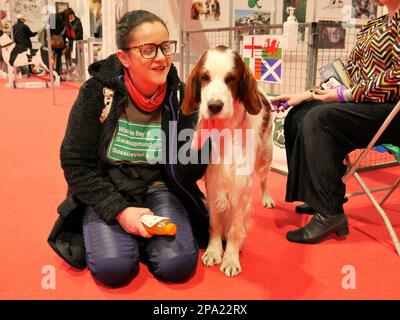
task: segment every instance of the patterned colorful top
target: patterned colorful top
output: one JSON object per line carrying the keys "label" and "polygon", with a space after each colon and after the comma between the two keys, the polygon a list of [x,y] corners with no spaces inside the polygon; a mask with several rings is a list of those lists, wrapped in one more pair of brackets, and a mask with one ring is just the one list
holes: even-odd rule
{"label": "patterned colorful top", "polygon": [[361,29],[356,38],[356,44],[348,59],[346,68],[355,86],[350,89],[354,102],[366,102],[368,101],[380,103],[399,100],[400,88],[400,9],[389,21],[388,14],[370,21]]}

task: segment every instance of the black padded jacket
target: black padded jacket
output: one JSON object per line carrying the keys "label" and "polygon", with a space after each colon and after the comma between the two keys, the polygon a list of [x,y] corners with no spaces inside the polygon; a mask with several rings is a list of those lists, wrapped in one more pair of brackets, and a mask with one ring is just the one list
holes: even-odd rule
{"label": "black padded jacket", "polygon": [[[119,117],[127,102],[128,94],[121,78],[123,69],[116,55],[111,56],[90,66],[89,71],[92,77],[83,84],[71,111],[64,139],[61,148],[61,163],[68,186],[68,193],[66,198],[58,207],[59,216],[47,240],[57,254],[74,267],[82,269],[86,267],[85,250],[82,233],[82,217],[86,206],[91,206],[107,224],[117,223],[114,217],[129,206],[143,207],[147,174],[136,170],[127,170],[128,188],[122,188],[110,177],[105,154],[107,146],[116,128]],[[205,199],[196,182],[205,172],[206,164],[181,164],[176,156],[182,146],[190,142],[191,136],[184,141],[179,141],[178,136],[181,130],[194,128],[197,122],[197,112],[187,117],[180,112],[180,105],[183,98],[184,85],[178,78],[176,68],[172,65],[167,78],[167,94],[163,103],[162,120],[162,128],[167,138],[166,145],[166,162],[160,165],[165,184],[180,198],[189,214],[194,234],[201,248],[207,246],[209,223]],[[114,95],[110,113],[103,124],[99,121],[104,105],[103,88],[113,89]]]}

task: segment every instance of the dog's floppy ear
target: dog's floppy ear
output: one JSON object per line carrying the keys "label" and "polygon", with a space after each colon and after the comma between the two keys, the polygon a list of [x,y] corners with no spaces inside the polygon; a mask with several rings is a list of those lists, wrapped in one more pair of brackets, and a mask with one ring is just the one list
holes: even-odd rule
{"label": "dog's floppy ear", "polygon": [[193,113],[201,101],[201,87],[199,79],[199,72],[201,69],[203,67],[206,53],[202,55],[190,74],[187,82],[185,92],[184,99],[182,103],[181,109],[184,115],[188,115]]}
{"label": "dog's floppy ear", "polygon": [[269,99],[268,98],[264,91],[259,87],[258,88],[262,104],[266,111],[270,112],[272,110],[272,106]]}
{"label": "dog's floppy ear", "polygon": [[241,77],[238,84],[237,97],[243,104],[245,108],[248,113],[253,115],[257,114],[261,111],[262,107],[262,97],[259,91],[257,82],[250,70],[243,61],[239,54],[235,53],[235,63],[236,67],[240,73]]}
{"label": "dog's floppy ear", "polygon": [[219,1],[215,1],[216,7],[216,16],[219,17],[220,15],[220,6]]}

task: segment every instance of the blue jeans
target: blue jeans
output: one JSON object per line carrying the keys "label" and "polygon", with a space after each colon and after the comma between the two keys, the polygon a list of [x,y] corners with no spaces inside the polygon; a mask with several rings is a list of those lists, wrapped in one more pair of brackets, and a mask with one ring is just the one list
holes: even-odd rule
{"label": "blue jeans", "polygon": [[126,285],[138,274],[140,257],[147,264],[151,272],[160,280],[170,282],[182,282],[190,278],[196,269],[198,253],[198,246],[193,234],[188,214],[180,200],[165,187],[149,189],[144,205],[157,215],[170,218],[177,226],[177,232],[175,236],[154,236],[148,239],[130,234],[124,231],[118,223],[111,225],[106,224],[91,207],[87,208],[83,221],[83,230],[87,264],[89,269],[96,279],[108,286],[115,287]]}

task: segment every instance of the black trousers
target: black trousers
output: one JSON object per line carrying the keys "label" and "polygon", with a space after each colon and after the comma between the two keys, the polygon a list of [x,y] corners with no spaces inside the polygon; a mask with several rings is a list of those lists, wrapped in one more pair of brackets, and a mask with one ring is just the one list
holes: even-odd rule
{"label": "black trousers", "polygon": [[[288,175],[286,191],[286,202],[299,201],[306,202],[319,212],[326,215],[343,214],[343,199],[345,195],[345,186],[341,180],[347,169],[344,162],[345,155],[355,149],[366,147],[396,103],[377,104],[373,103],[323,103],[319,101],[309,101],[292,108],[285,119],[284,129],[286,150],[288,165]],[[378,142],[400,145],[400,115],[398,114],[383,134]]]}
{"label": "black trousers", "polygon": [[53,49],[53,51],[56,57],[56,62],[55,69],[57,73],[58,73],[61,78],[62,76],[62,55],[63,49]]}
{"label": "black trousers", "polygon": [[68,69],[70,69],[72,65],[72,53],[74,46],[74,42],[73,40],[69,40],[67,44],[67,49],[65,53],[66,64]]}
{"label": "black trousers", "polygon": [[139,260],[143,258],[150,270],[159,280],[170,282],[182,282],[188,280],[194,273],[197,265],[198,253],[198,241],[194,238],[188,213],[178,198],[166,187],[149,188],[144,205],[149,208],[157,215],[170,218],[177,225],[178,231],[175,236],[156,236],[146,239],[126,233],[119,224],[107,225],[90,206],[86,211],[83,222],[84,243],[86,248],[88,268],[97,279],[108,286],[115,287],[125,285],[131,281],[139,272]]}

